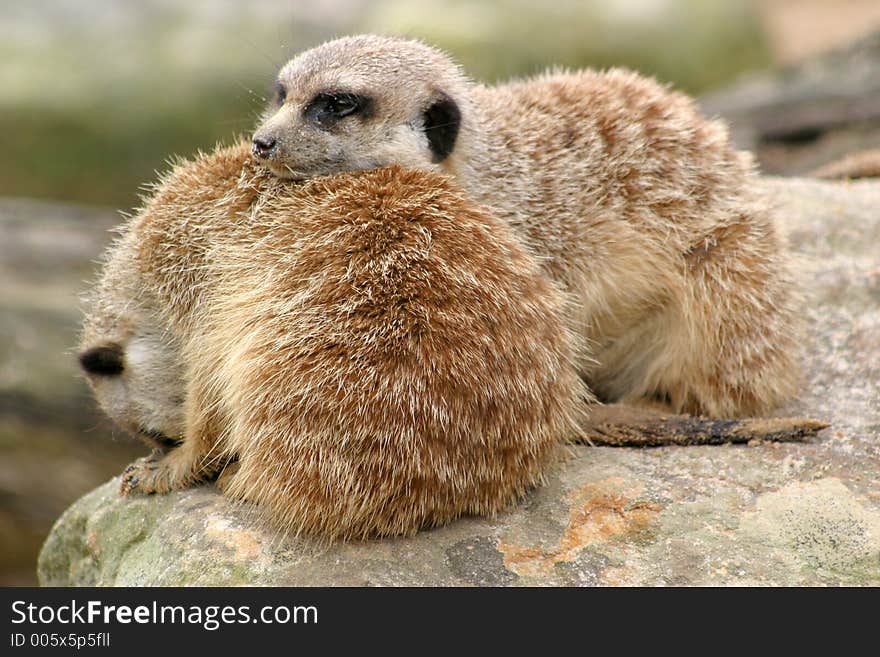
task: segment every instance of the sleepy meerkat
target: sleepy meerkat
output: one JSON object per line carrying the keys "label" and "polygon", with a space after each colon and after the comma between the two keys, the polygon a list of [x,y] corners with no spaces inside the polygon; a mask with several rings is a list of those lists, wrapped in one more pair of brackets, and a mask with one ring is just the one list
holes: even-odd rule
{"label": "sleepy meerkat", "polygon": [[798,420],[721,421],[647,414],[636,409],[599,406],[577,372],[576,338],[566,327],[566,294],[547,276],[507,223],[473,202],[443,174],[397,167],[319,178],[303,184],[287,184],[254,165],[245,142],[176,165],[109,250],[100,279],[89,301],[79,360],[102,407],[115,422],[155,450],[126,469],[119,488],[123,494],[169,492],[213,478],[228,497],[250,501],[280,533],[338,539],[407,534],[468,514],[488,515],[508,506],[541,480],[565,441],[587,437],[598,443],[652,445],[802,438],[825,425]]}
{"label": "sleepy meerkat", "polygon": [[766,413],[793,395],[798,383],[798,300],[783,242],[774,225],[769,201],[756,196],[752,156],[732,149],[724,124],[702,118],[690,98],[625,70],[558,72],[493,87],[473,83],[445,53],[418,41],[366,35],[335,40],[298,55],[280,70],[276,99],[253,137],[253,156],[280,178],[301,179],[395,164],[449,174],[467,194],[509,224],[555,282],[571,297],[566,320],[577,341],[579,371],[602,402],[656,400],[676,411],[724,417]]}
{"label": "sleepy meerkat", "polygon": [[338,538],[407,534],[464,514],[490,514],[504,507],[540,481],[561,440],[577,434],[591,396],[573,367],[572,343],[561,313],[565,299],[504,223],[469,201],[440,174],[396,167],[290,185],[251,165],[247,142],[178,167],[130,222],[111,251],[90,306],[82,338],[81,363],[102,406],[115,421],[158,450],[125,471],[122,492],[167,492],[208,478],[235,462],[218,482],[230,497],[251,500],[284,532]]}

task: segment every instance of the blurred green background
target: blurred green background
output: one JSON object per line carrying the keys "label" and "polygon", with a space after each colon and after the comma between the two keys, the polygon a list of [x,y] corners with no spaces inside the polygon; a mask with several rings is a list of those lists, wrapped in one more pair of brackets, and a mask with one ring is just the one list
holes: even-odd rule
{"label": "blurred green background", "polygon": [[880,7],[876,0],[639,0],[473,1],[331,0],[303,2],[210,0],[0,0],[0,584],[34,584],[36,554],[53,521],[74,499],[118,472],[143,450],[100,416],[78,372],[73,349],[81,316],[78,298],[96,274],[98,257],[110,238],[109,230],[138,202],[138,194],[174,154],[187,155],[251,131],[279,67],[296,52],[336,36],[360,32],[404,34],[423,38],[451,52],[477,80],[491,82],[536,73],[549,66],[584,67],[630,66],[696,95],[725,85],[743,72],[766,68],[828,45],[828,34],[841,42],[864,28]]}
{"label": "blurred green background", "polygon": [[626,65],[655,75],[693,93],[722,84],[738,73],[766,65],[770,58],[758,20],[747,1],[667,0],[610,2],[559,0],[550,4],[521,0],[498,1],[428,0],[423,2],[335,0],[321,2],[227,1],[174,3],[160,0],[119,2],[42,0],[4,3],[0,32],[0,126],[4,146],[0,151],[0,195],[63,199],[128,208],[135,204],[138,188],[164,166],[169,154],[192,152],[251,129],[278,67],[295,53],[334,36],[363,31],[406,34],[426,39],[452,52],[474,77],[488,82],[533,73],[553,64],[572,67]]}

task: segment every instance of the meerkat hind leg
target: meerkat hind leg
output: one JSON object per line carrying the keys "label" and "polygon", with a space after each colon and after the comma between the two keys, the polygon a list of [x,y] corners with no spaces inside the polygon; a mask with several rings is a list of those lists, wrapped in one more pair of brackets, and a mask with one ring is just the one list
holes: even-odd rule
{"label": "meerkat hind leg", "polygon": [[787,442],[804,441],[830,425],[826,423],[808,418],[763,418],[717,419],[687,415],[665,413],[652,408],[625,404],[595,405],[583,427],[582,439],[577,442],[585,442],[593,445],[651,447],[677,445],[718,445],[732,443],[748,443],[754,441]]}

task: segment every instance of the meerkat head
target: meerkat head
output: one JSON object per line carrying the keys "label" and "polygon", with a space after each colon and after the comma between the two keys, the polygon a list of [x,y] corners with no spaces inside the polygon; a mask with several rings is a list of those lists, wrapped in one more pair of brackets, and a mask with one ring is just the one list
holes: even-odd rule
{"label": "meerkat head", "polygon": [[130,299],[118,299],[105,288],[101,291],[106,295],[94,300],[84,327],[78,357],[80,365],[102,409],[118,426],[154,449],[167,450],[183,440],[185,425],[185,378],[179,349],[167,329],[161,325],[155,314]]}
{"label": "meerkat head", "polygon": [[332,41],[300,54],[281,69],[276,86],[276,94],[253,138],[253,155],[279,177],[297,179],[396,164],[416,168],[437,169],[460,144],[462,123],[467,120],[467,91],[470,83],[456,64],[442,52],[417,41],[377,36],[355,36]]}

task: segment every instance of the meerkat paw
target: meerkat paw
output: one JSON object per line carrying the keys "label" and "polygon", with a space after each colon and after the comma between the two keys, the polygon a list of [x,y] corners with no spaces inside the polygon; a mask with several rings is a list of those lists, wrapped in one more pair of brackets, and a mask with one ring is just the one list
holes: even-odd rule
{"label": "meerkat paw", "polygon": [[140,484],[147,479],[146,473],[154,468],[163,455],[159,450],[154,450],[150,455],[140,458],[128,465],[122,473],[119,491],[121,495],[129,495],[140,490]]}
{"label": "meerkat paw", "polygon": [[150,455],[136,460],[123,471],[119,490],[120,494],[126,496],[136,493],[148,494],[161,493],[184,489],[197,479],[189,461],[181,458],[183,452],[178,448],[169,453],[164,453],[158,450],[153,451]]}

